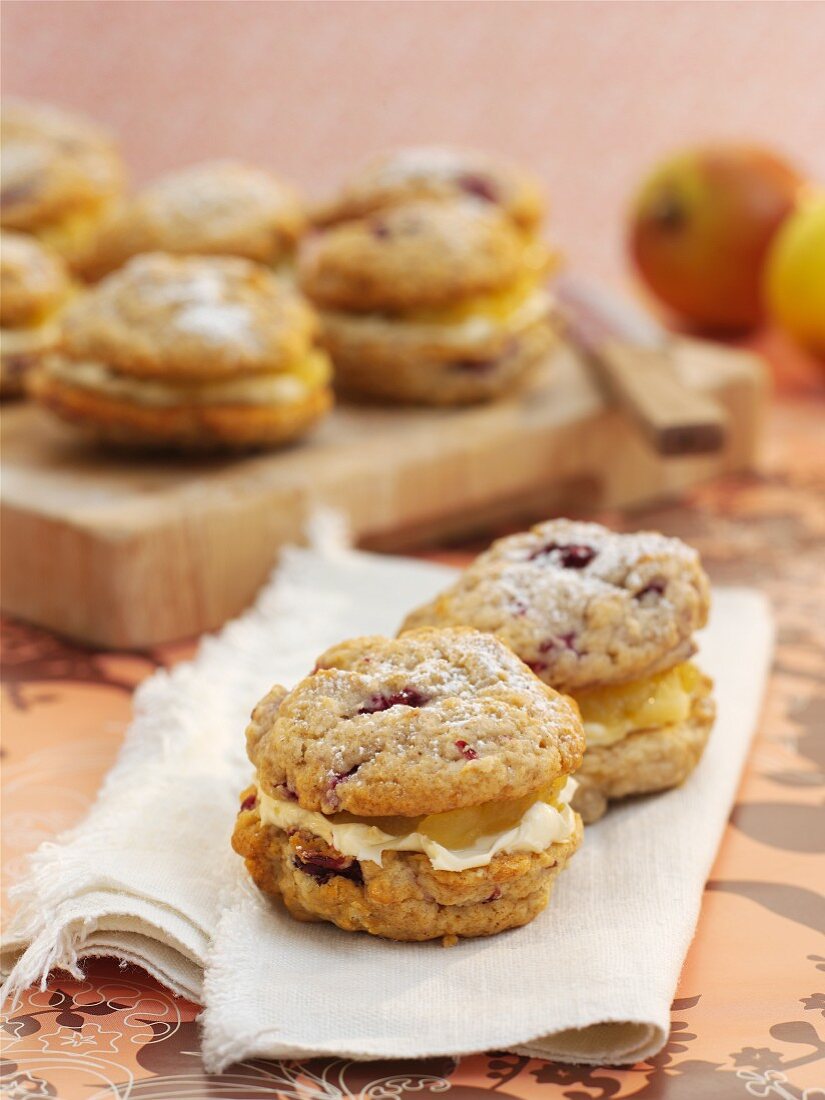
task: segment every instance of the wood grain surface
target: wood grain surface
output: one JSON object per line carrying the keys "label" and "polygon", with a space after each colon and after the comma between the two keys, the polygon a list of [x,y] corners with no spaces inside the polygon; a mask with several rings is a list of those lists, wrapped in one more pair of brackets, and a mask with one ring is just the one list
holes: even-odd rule
{"label": "wood grain surface", "polygon": [[726,446],[718,454],[665,459],[653,450],[628,418],[608,407],[590,372],[571,348],[563,345],[524,392],[510,399],[458,411],[343,405],[308,441],[280,453],[204,461],[115,457],[86,444],[75,432],[30,405],[4,411],[2,466],[2,609],[77,639],[108,647],[142,647],[214,629],[250,603],[284,543],[302,539],[311,512],[323,504],[344,513],[358,542],[384,548],[398,548],[468,532],[493,518],[503,521],[534,512],[624,506],[669,497],[715,474],[753,465],[766,390],[761,361],[746,353],[685,340],[675,358],[682,380],[696,392],[716,399],[730,426]]}

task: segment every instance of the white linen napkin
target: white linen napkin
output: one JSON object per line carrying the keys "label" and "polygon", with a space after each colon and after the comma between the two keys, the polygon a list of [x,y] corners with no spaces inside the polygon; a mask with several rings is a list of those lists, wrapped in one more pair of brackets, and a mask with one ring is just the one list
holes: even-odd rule
{"label": "white linen napkin", "polygon": [[274,682],[293,684],[327,645],[361,633],[394,633],[407,611],[450,582],[455,571],[423,562],[381,557],[328,545],[322,550],[289,550],[253,609],[202,643],[195,660],[154,676],[135,693],[135,716],[121,754],[82,825],[34,853],[30,876],[16,888],[18,910],[3,939],[4,997],[44,979],[54,966],[79,974],[83,957],[108,954],[139,964],[173,990],[204,1003],[203,1057],[209,1070],[246,1058],[334,1055],[352,1058],[419,1057],[508,1048],[563,1061],[628,1064],[655,1054],[668,1037],[670,1004],[698,913],[703,887],[725,824],[760,706],[772,645],[771,617],[765,598],[747,589],[717,589],[710,625],[701,638],[700,663],[716,680],[719,717],[704,758],[694,775],[679,790],[614,809],[585,835],[585,843],[560,877],[547,910],[526,928],[453,947],[396,944],[318,924],[300,925],[255,890],[229,844],[239,792],[251,776],[243,751],[243,732],[251,708]]}

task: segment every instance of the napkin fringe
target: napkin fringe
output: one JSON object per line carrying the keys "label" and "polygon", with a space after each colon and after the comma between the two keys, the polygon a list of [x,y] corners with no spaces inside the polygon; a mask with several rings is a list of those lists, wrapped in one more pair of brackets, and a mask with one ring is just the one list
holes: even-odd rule
{"label": "napkin fringe", "polygon": [[[28,858],[28,872],[23,880],[7,891],[14,904],[14,917],[4,931],[0,1004],[16,1007],[24,990],[35,985],[44,990],[51,970],[63,969],[79,980],[85,977],[79,959],[97,954],[125,958],[117,948],[96,949],[87,943],[99,926],[95,917],[64,917],[61,906],[92,891],[121,889],[119,883],[98,879],[88,839],[98,814],[107,811],[114,796],[124,806],[141,787],[141,779],[157,773],[158,763],[180,755],[191,744],[201,753],[199,717],[180,705],[190,681],[197,678],[202,663],[228,665],[246,652],[253,656],[263,621],[282,625],[284,651],[290,648],[286,625],[309,627],[304,609],[296,602],[305,594],[296,580],[301,574],[304,550],[289,547],[248,613],[228,623],[219,633],[202,638],[196,657],[170,670],[159,670],[136,689],[133,699],[134,715],[116,761],[102,783],[91,808],[82,822],[53,841],[45,841]],[[318,505],[308,517],[305,536],[311,552],[329,562],[339,560],[351,551],[351,539],[345,516],[330,508]],[[168,945],[172,937],[168,934],[156,937]],[[237,744],[237,755],[243,756],[241,738]]]}
{"label": "napkin fringe", "polygon": [[25,989],[36,986],[44,992],[50,972],[57,968],[67,971],[74,978],[80,980],[85,976],[78,959],[78,949],[86,939],[85,925],[89,922],[84,920],[71,923],[55,930],[46,927],[33,938],[19,958],[0,989],[0,1004],[8,1004],[8,1011],[15,1011],[20,1002],[20,996]]}

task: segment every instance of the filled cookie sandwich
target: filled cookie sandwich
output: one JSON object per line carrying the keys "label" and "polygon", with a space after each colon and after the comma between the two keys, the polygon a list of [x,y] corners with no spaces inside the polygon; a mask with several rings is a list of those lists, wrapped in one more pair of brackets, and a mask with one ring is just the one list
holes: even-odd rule
{"label": "filled cookie sandwich", "polygon": [[59,253],[75,271],[82,269],[102,223],[120,197],[124,186],[124,172],[117,149],[105,131],[85,119],[51,107],[18,100],[4,102],[0,125],[0,224],[4,227],[32,234]]}
{"label": "filled cookie sandwich", "polygon": [[0,397],[18,396],[24,392],[26,376],[42,362],[44,355],[56,347],[60,336],[60,316],[73,291],[73,285],[66,266],[59,255],[39,243],[36,238],[4,229],[0,234]]}
{"label": "filled cookie sandwich", "polygon": [[256,770],[255,782],[244,792],[232,842],[260,889],[282,898],[291,914],[300,920],[327,920],[347,930],[412,941],[486,935],[528,923],[546,906],[553,882],[581,841],[581,821],[569,804],[584,739],[575,706],[537,679],[497,638],[474,631],[424,629],[396,639],[364,636],[331,648],[319,660],[315,671],[290,691],[276,686],[255,708],[247,734],[248,754]]}
{"label": "filled cookie sandwich", "polygon": [[603,815],[610,800],[676,787],[690,774],[702,755],[715,715],[710,681],[689,659],[696,649],[692,636],[708,619],[709,585],[697,552],[682,542],[650,531],[619,535],[599,525],[559,519],[536,525],[532,530],[499,540],[473,563],[448,590],[407,617],[403,628],[469,626],[496,634],[546,683],[572,696],[580,708],[587,744],[574,803],[587,823]]}
{"label": "filled cookie sandwich", "polygon": [[515,389],[555,342],[550,322],[551,301],[544,286],[549,266],[549,253],[539,241],[525,239],[497,207],[478,201],[418,201],[396,205],[359,220],[345,222],[304,239],[298,258],[298,283],[321,312],[322,340],[333,358],[337,383],[346,392],[390,401],[445,405],[485,401]]}
{"label": "filled cookie sandwich", "polygon": [[229,160],[202,163],[164,177],[122,202],[103,226],[83,273],[96,279],[119,267],[136,254],[156,251],[187,255],[236,255],[274,267],[290,259],[297,241],[305,226],[304,208],[298,193],[288,184],[269,172]]}
{"label": "filled cookie sandwich", "polygon": [[31,391],[48,408],[104,442],[133,446],[204,450],[265,447],[285,443],[305,434],[331,407],[330,368],[326,354],[315,345],[316,317],[307,304],[263,266],[235,257],[196,258],[146,253],[133,259],[76,301],[65,313],[60,350],[47,357],[32,379]]}
{"label": "filled cookie sandwich", "polygon": [[496,207],[522,232],[532,234],[538,229],[545,211],[545,203],[541,185],[529,172],[505,159],[477,151],[445,146],[402,147],[370,158],[347,179],[337,194],[314,210],[313,221],[317,226],[327,226],[348,220],[359,219],[398,204],[420,199],[452,200],[460,198],[473,198]]}

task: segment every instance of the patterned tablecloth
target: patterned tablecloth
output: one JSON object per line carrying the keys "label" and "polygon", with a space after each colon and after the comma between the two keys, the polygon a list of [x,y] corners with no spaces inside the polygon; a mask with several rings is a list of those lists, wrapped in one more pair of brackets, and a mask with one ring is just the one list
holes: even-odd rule
{"label": "patterned tablecloth", "polygon": [[[802,1100],[825,1097],[825,961],[823,881],[825,758],[825,455],[822,399],[809,392],[774,408],[763,472],[703,486],[677,505],[601,518],[619,527],[653,526],[688,539],[700,549],[714,581],[756,584],[773,598],[779,626],[779,646],[761,726],[705,896],[698,932],[688,956],[673,1010],[671,1040],[657,1057],[629,1069],[572,1067],[496,1052],[469,1058],[359,1064],[332,1060],[304,1063],[251,1061],[215,1078],[204,1074],[198,1054],[197,1006],[177,999],[140,971],[104,959],[91,964],[83,982],[55,977],[44,992],[32,991],[11,1017],[5,1017],[1,1095],[18,1100],[53,1096],[65,1100],[288,1097],[297,1100],[328,1100],[350,1095],[372,1100],[394,1100],[406,1093],[444,1093],[461,1100],[495,1092],[502,1096],[576,1100],[746,1100],[747,1096]],[[3,868],[6,888],[23,872],[25,852],[80,819],[116,753],[130,713],[130,692],[143,677],[190,654],[192,646],[167,647],[144,655],[114,655],[87,651],[20,623],[3,624],[4,680]],[[443,558],[461,560],[473,546]]]}

